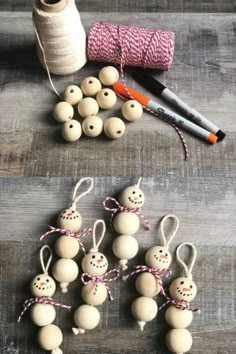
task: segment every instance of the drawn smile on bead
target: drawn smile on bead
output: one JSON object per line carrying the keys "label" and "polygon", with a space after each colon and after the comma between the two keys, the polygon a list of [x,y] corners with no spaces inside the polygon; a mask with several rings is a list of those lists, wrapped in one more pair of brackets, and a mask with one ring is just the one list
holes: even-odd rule
{"label": "drawn smile on bead", "polygon": [[71,220],[76,219],[80,217],[74,210],[70,211],[68,211],[67,209],[65,210],[60,214],[60,218],[68,220]]}
{"label": "drawn smile on bead", "polygon": [[138,204],[142,204],[143,203],[142,200],[140,201],[137,200],[140,198],[136,197],[133,199],[129,196],[128,199],[130,202],[136,205]]}
{"label": "drawn smile on bead", "polygon": [[178,287],[177,290],[177,291],[180,295],[187,296],[192,296],[192,293],[188,293],[188,294],[184,292],[189,291],[191,290],[187,288],[180,289],[182,288]]}

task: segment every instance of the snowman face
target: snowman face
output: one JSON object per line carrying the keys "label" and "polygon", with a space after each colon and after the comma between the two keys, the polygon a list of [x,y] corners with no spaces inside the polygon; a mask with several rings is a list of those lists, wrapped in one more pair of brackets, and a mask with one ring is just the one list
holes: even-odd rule
{"label": "snowman face", "polygon": [[127,208],[139,208],[143,207],[145,198],[143,193],[142,190],[135,186],[132,186],[125,188],[121,193],[119,198],[121,205]]}
{"label": "snowman face", "polygon": [[146,254],[145,259],[146,264],[151,267],[156,268],[160,270],[164,270],[168,268],[170,266],[172,258],[170,253],[167,249],[166,247],[160,246],[154,246],[149,249]]}
{"label": "snowman face", "polygon": [[70,208],[68,209],[64,209],[60,214],[58,218],[58,226],[61,228],[69,230],[73,232],[78,232],[82,224],[82,220],[81,215],[75,210]]}
{"label": "snowman face", "polygon": [[171,297],[179,301],[184,300],[188,302],[192,301],[195,297],[197,293],[197,289],[196,285],[191,279],[184,277],[180,277],[171,282],[170,291]]}
{"label": "snowman face", "polygon": [[40,274],[33,278],[33,279],[31,283],[31,291],[33,295],[37,297],[48,296],[50,297],[51,296],[55,293],[56,287],[55,281],[54,281],[52,277],[51,277],[46,274]]}
{"label": "snowman face", "polygon": [[108,262],[106,256],[99,252],[90,252],[83,258],[82,263],[82,265],[83,271],[88,273],[93,276],[99,276],[104,274],[105,273],[106,273],[108,266]]}

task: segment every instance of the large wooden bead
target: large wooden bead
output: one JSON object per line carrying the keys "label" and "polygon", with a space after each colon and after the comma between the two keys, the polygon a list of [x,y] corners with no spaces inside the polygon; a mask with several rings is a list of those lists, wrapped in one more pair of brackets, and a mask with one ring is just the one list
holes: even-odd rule
{"label": "large wooden bead", "polygon": [[74,281],[77,277],[79,273],[79,270],[77,265],[75,261],[71,259],[67,259],[61,258],[53,265],[52,272],[54,277],[60,284],[63,293],[64,292],[68,292],[67,288],[68,284]]}
{"label": "large wooden bead", "polygon": [[119,77],[119,73],[117,69],[115,67],[111,66],[105,66],[107,67],[103,67],[99,72],[99,78],[103,85],[110,86],[114,84],[114,83],[118,81]]}
{"label": "large wooden bead", "polygon": [[166,247],[160,246],[152,246],[147,252],[145,256],[145,261],[148,266],[159,269],[160,270],[168,269],[171,263],[172,258],[170,253]]}
{"label": "large wooden bead", "polygon": [[156,316],[158,311],[158,308],[156,302],[152,298],[143,296],[134,300],[133,304],[132,302],[131,310],[133,317],[137,320],[141,330],[142,331],[144,327],[145,323],[152,321]]}
{"label": "large wooden bead", "polygon": [[83,299],[87,304],[95,306],[102,305],[100,304],[104,303],[107,297],[107,290],[104,284],[102,283],[94,284],[96,283],[90,283],[83,286],[81,295]]}
{"label": "large wooden bead", "polygon": [[95,116],[91,116],[87,117],[83,120],[82,127],[83,131],[86,136],[92,137],[96,137],[100,135],[102,133],[103,129],[103,121],[100,117],[93,115]]}
{"label": "large wooden bead", "polygon": [[38,333],[38,342],[42,349],[49,351],[52,351],[58,349],[61,344],[63,340],[63,336],[62,332],[59,327],[53,324],[49,325],[41,328]]}
{"label": "large wooden bead", "polygon": [[160,292],[161,288],[157,280],[153,275],[153,274],[146,272],[144,272],[137,277],[135,284],[135,286],[138,292],[142,295],[148,297],[153,297],[157,295]]}
{"label": "large wooden bead", "polygon": [[79,212],[73,209],[73,208],[63,209],[62,211],[59,215],[57,219],[57,224],[61,229],[65,229],[74,232],[78,232],[82,224],[82,218]]}
{"label": "large wooden bead", "polygon": [[80,115],[80,116],[84,118],[92,115],[96,115],[98,113],[99,109],[98,103],[97,102],[94,98],[88,97],[86,97],[81,100],[78,105],[78,111]]}
{"label": "large wooden bead", "polygon": [[104,122],[104,131],[107,137],[108,137],[111,139],[118,139],[122,137],[124,135],[125,131],[125,125],[123,121],[119,118],[115,117],[111,117]]}
{"label": "large wooden bead", "polygon": [[96,99],[100,108],[105,109],[109,109],[113,107],[116,103],[117,99],[115,92],[113,90],[106,88],[107,89],[103,89],[97,93],[99,94],[96,95]]}
{"label": "large wooden bead", "polygon": [[191,349],[192,345],[192,337],[189,331],[185,329],[172,329],[167,333],[166,338],[166,344],[169,350],[174,353],[182,354],[187,352]]}
{"label": "large wooden bead", "polygon": [[184,300],[188,302],[191,302],[195,297],[197,293],[197,288],[195,283],[189,278],[184,277],[180,277],[175,279],[171,282],[170,289],[170,291],[171,297],[175,299],[180,301]]}
{"label": "large wooden bead", "polygon": [[59,237],[55,244],[54,248],[56,253],[58,257],[69,259],[73,258],[78,254],[80,246],[78,241],[76,238],[68,236],[62,236],[60,237]]}
{"label": "large wooden bead", "polygon": [[72,106],[78,104],[83,97],[83,94],[81,90],[78,86],[74,85],[71,85],[67,87],[64,92],[64,100],[68,103],[72,105]]}
{"label": "large wooden bead", "polygon": [[128,212],[121,212],[114,217],[113,222],[113,226],[115,230],[118,234],[122,234],[131,235],[135,234],[138,230],[140,225],[140,221],[138,216],[134,213]]}
{"label": "large wooden bead", "polygon": [[62,127],[61,130],[62,137],[68,142],[73,142],[78,141],[81,136],[82,132],[81,123],[75,120],[71,120],[66,122],[65,122]]}
{"label": "large wooden bead", "polygon": [[49,297],[53,296],[56,290],[56,284],[53,278],[43,273],[44,274],[39,274],[32,279],[30,289],[31,287],[31,293],[36,297],[48,296]]}
{"label": "large wooden bead", "polygon": [[119,196],[119,200],[122,206],[126,207],[127,208],[139,208],[143,207],[145,201],[145,197],[143,191],[139,188],[136,186],[129,186],[122,191]]}
{"label": "large wooden bead", "polygon": [[193,317],[193,312],[187,309],[182,310],[177,308],[173,305],[170,305],[165,314],[165,318],[170,327],[178,329],[182,329],[186,328],[192,323]]}
{"label": "large wooden bead", "polygon": [[134,100],[127,100],[122,106],[122,114],[124,118],[131,122],[138,120],[142,115],[143,114],[143,110],[142,106],[138,101]]}
{"label": "large wooden bead", "polygon": [[133,258],[137,254],[139,246],[137,241],[133,236],[129,235],[121,235],[114,240],[112,248],[115,255],[120,259],[129,260]]}
{"label": "large wooden bead", "polygon": [[105,274],[108,268],[108,261],[104,254],[103,254],[100,252],[90,252],[83,258],[82,263],[82,267],[84,272],[88,273],[93,276],[99,276]]}
{"label": "large wooden bead", "polygon": [[79,330],[91,330],[95,328],[96,328],[100,321],[100,314],[97,308],[96,307],[85,304],[80,306],[76,309],[76,310],[74,314],[74,321],[76,325],[77,325]]}
{"label": "large wooden bead", "polygon": [[31,309],[30,314],[31,319],[33,322],[35,324],[40,327],[46,326],[50,324],[55,320],[56,316],[56,312],[54,306],[49,304],[34,304]]}
{"label": "large wooden bead", "polygon": [[57,122],[58,121],[60,123],[66,122],[71,120],[73,118],[74,114],[74,110],[71,104],[67,102],[62,101],[62,102],[57,103],[53,111],[53,116]]}
{"label": "large wooden bead", "polygon": [[83,92],[86,96],[95,96],[102,88],[102,86],[99,80],[95,77],[93,77],[91,76],[84,79],[81,83],[81,88]]}

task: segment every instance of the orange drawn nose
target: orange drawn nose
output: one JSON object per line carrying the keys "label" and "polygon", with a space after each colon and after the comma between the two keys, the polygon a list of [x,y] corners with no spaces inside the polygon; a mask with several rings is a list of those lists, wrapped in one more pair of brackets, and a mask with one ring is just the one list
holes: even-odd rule
{"label": "orange drawn nose", "polygon": [[101,263],[102,261],[102,259],[98,259],[97,262],[97,263]]}
{"label": "orange drawn nose", "polygon": [[138,197],[135,197],[134,199],[135,201],[138,200]]}
{"label": "orange drawn nose", "polygon": [[43,286],[47,284],[45,282],[41,282],[40,285],[41,286]]}
{"label": "orange drawn nose", "polygon": [[73,215],[72,212],[68,212],[70,213],[67,213],[67,217],[69,217]]}
{"label": "orange drawn nose", "polygon": [[190,289],[188,288],[183,288],[183,291],[190,291]]}
{"label": "orange drawn nose", "polygon": [[166,259],[168,257],[164,255],[161,255],[160,258],[162,259]]}

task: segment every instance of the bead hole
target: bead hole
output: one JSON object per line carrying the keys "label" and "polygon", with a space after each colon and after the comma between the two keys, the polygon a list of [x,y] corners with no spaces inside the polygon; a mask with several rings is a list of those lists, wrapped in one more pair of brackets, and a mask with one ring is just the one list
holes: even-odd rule
{"label": "bead hole", "polygon": [[108,96],[108,92],[106,92],[105,91],[104,96]]}
{"label": "bead hole", "polygon": [[130,107],[133,108],[136,106],[133,104],[131,104]]}
{"label": "bead hole", "polygon": [[73,93],[75,91],[72,89],[71,88],[70,93]]}
{"label": "bead hole", "polygon": [[89,127],[91,130],[95,128],[93,127],[95,126],[91,125]]}
{"label": "bead hole", "polygon": [[91,80],[90,79],[89,84],[92,84],[94,82]]}
{"label": "bead hole", "polygon": [[72,123],[69,127],[69,128],[73,128],[73,127]]}
{"label": "bead hole", "polygon": [[119,130],[118,129],[117,134],[121,134],[121,130]]}

